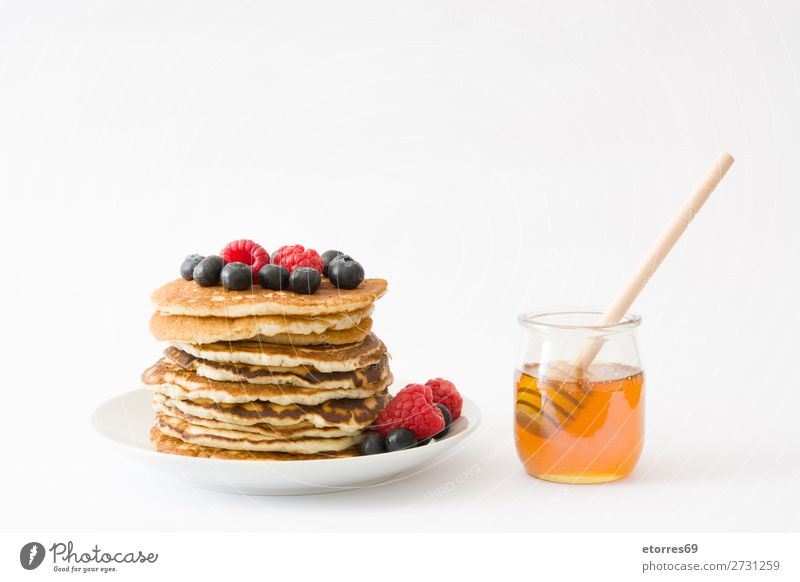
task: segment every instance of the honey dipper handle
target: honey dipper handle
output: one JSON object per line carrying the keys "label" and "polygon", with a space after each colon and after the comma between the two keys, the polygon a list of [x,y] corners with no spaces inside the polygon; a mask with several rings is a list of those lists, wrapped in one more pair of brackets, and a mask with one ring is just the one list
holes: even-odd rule
{"label": "honey dipper handle", "polygon": [[[727,152],[723,152],[716,159],[672,220],[652,246],[628,279],[624,286],[611,304],[598,321],[598,325],[609,325],[617,322],[621,319],[700,209],[734,162],[734,158]],[[575,363],[577,370],[585,370],[592,362],[602,347],[602,339],[594,338],[586,344]]]}

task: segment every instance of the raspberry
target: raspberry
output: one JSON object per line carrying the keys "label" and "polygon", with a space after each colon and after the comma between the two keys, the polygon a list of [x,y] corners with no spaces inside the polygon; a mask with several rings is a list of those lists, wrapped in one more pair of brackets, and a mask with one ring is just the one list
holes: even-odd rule
{"label": "raspberry", "polygon": [[431,389],[433,397],[433,402],[443,404],[450,411],[453,421],[459,418],[461,414],[463,399],[452,382],[442,378],[435,378],[427,381],[425,385]]}
{"label": "raspberry", "polygon": [[220,254],[226,263],[240,262],[250,266],[253,272],[253,280],[258,282],[258,272],[264,265],[269,263],[270,259],[269,255],[265,249],[253,241],[246,239],[229,242],[222,250]]}
{"label": "raspberry", "polygon": [[323,268],[323,261],[317,251],[312,249],[306,249],[301,245],[287,245],[279,248],[273,255],[273,264],[281,265],[291,273],[296,267],[309,267],[317,270],[322,274]]}
{"label": "raspberry", "polygon": [[409,384],[395,395],[376,420],[376,430],[385,436],[391,431],[398,428],[405,428],[411,430],[419,441],[433,436],[445,428],[445,421],[441,411],[433,402],[431,388],[420,384]]}

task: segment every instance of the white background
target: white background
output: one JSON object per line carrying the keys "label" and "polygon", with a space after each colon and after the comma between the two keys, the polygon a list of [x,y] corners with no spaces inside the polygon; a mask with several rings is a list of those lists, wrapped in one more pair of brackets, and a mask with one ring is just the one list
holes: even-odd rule
{"label": "white background", "polygon": [[[2,530],[98,531],[187,530],[293,530],[800,531],[800,388],[797,375],[800,250],[797,158],[800,147],[800,11],[794,2],[732,0],[695,2],[375,2],[7,2],[0,6],[0,237],[6,255],[2,289],[3,404],[0,501]],[[421,380],[440,375],[451,379],[483,409],[484,424],[469,446],[415,478],[363,491],[304,498],[245,498],[191,490],[114,454],[89,428],[89,414],[102,401],[137,386],[139,373],[159,356],[161,347],[148,335],[149,292],[175,275],[184,254],[217,252],[229,239],[253,238],[269,249],[298,241],[318,249],[341,248],[358,257],[370,275],[389,278],[391,292],[377,305],[375,329],[391,349],[396,374]],[[710,161],[726,148],[738,161],[635,305],[643,317],[640,338],[647,379],[647,449],[632,479],[608,486],[559,486],[527,478],[516,460],[511,430],[512,376],[519,337],[514,315],[533,306],[607,303]]]}

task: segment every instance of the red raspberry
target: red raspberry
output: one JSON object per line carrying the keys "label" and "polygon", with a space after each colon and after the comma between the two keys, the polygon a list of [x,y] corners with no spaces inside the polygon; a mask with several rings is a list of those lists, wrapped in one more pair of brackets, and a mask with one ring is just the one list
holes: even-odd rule
{"label": "red raspberry", "polygon": [[258,281],[258,272],[264,265],[269,263],[270,259],[269,255],[265,249],[253,241],[248,239],[242,239],[228,243],[222,250],[220,254],[226,263],[239,262],[250,265],[253,272],[253,281]]}
{"label": "red raspberry", "polygon": [[375,422],[377,431],[385,436],[391,431],[398,428],[405,428],[411,430],[418,440],[426,439],[442,431],[446,425],[442,412],[433,402],[431,388],[420,384],[409,384],[395,395],[384,410],[380,414]]}
{"label": "red raspberry", "polygon": [[287,269],[290,273],[297,267],[310,267],[315,269],[322,273],[323,269],[323,260],[315,249],[306,249],[301,245],[287,245],[279,248],[274,254],[272,260],[273,264],[281,265]]}
{"label": "red raspberry", "polygon": [[442,378],[435,378],[427,381],[425,385],[431,389],[433,397],[433,402],[442,404],[450,411],[453,421],[460,417],[463,403],[463,399],[452,382]]}

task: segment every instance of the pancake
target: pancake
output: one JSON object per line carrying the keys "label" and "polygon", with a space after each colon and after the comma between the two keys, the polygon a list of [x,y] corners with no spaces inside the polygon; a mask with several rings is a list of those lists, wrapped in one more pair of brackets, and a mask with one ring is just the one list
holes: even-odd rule
{"label": "pancake", "polygon": [[201,458],[232,460],[275,461],[310,460],[317,460],[350,457],[359,455],[358,449],[354,447],[340,451],[304,455],[296,454],[247,451],[211,448],[188,443],[162,433],[157,426],[152,426],[150,433],[150,440],[158,452]]}
{"label": "pancake", "polygon": [[283,333],[271,336],[256,335],[251,341],[284,345],[295,345],[299,346],[316,345],[323,345],[327,346],[336,345],[343,345],[362,342],[372,329],[373,320],[369,317],[359,322],[357,326],[342,330],[332,330],[320,333],[299,334]]}
{"label": "pancake", "polygon": [[156,393],[153,398],[160,400],[167,406],[175,408],[190,415],[231,424],[242,425],[268,424],[276,426],[288,426],[307,421],[317,427],[337,427],[349,432],[368,426],[373,422],[390,398],[385,392],[363,399],[345,399],[329,400],[318,406],[286,405],[278,405],[273,403],[257,401],[242,403],[218,403],[207,399],[185,400],[169,397]]}
{"label": "pancake", "polygon": [[247,364],[251,365],[289,367],[310,366],[319,371],[327,372],[351,371],[379,363],[386,351],[384,344],[371,332],[361,343],[342,346],[289,346],[259,343],[255,341],[245,341],[228,343],[220,342],[208,344],[201,344],[173,341],[173,345],[182,351],[204,360],[219,362]]}
{"label": "pancake", "polygon": [[341,451],[359,444],[364,437],[361,433],[340,437],[323,438],[311,437],[302,437],[294,439],[276,439],[256,434],[233,430],[209,428],[190,424],[184,420],[159,413],[156,416],[156,424],[162,433],[192,444],[208,447],[236,450],[267,452],[278,452],[300,454],[313,454],[329,451]]}
{"label": "pancake", "polygon": [[[368,320],[372,310],[372,305],[357,310],[324,315],[302,316],[268,315],[248,317],[201,317],[181,315],[165,315],[157,312],[152,315],[150,322],[150,331],[157,340],[191,342],[201,344],[223,341],[248,340],[257,336],[271,336],[281,334],[320,334],[330,331],[339,331],[355,327],[360,329],[360,322]],[[370,330],[363,328],[363,333]]]}
{"label": "pancake", "polygon": [[165,358],[161,360],[143,372],[141,377],[144,385],[151,390],[175,398],[185,400],[197,400],[202,399],[222,403],[246,403],[252,401],[262,401],[282,405],[296,404],[306,406],[316,406],[330,400],[341,399],[365,398],[385,391],[393,379],[388,369],[381,379],[372,384],[365,384],[359,387],[339,389],[302,388],[286,384],[252,384],[244,382],[225,382],[207,379],[191,371],[184,369]]}
{"label": "pancake", "polygon": [[324,277],[320,286],[314,294],[304,295],[288,291],[272,291],[256,286],[243,291],[225,290],[222,286],[203,287],[193,281],[178,279],[164,285],[152,293],[151,300],[156,310],[162,314],[206,317],[210,316],[236,318],[269,315],[291,315],[295,316],[332,314],[360,310],[369,306],[386,293],[388,283],[382,279],[365,279],[355,290],[338,290]]}
{"label": "pancake", "polygon": [[262,384],[289,385],[304,388],[333,389],[354,389],[370,384],[374,384],[384,379],[388,373],[388,357],[385,353],[379,363],[357,370],[342,372],[320,372],[308,367],[301,366],[290,368],[272,367],[209,361],[198,358],[171,346],[164,350],[165,357],[185,370],[193,372],[206,379],[227,382]]}
{"label": "pancake", "polygon": [[184,420],[191,424],[212,428],[244,431],[275,438],[292,439],[302,437],[318,437],[323,438],[347,436],[359,430],[355,429],[347,431],[334,427],[316,427],[310,423],[304,422],[283,427],[270,425],[265,423],[252,425],[237,425],[194,416],[183,412],[166,404],[166,399],[160,394],[160,398],[153,398],[153,407],[156,412],[161,412],[168,416],[176,417]]}

